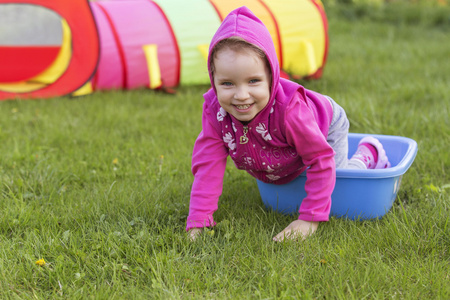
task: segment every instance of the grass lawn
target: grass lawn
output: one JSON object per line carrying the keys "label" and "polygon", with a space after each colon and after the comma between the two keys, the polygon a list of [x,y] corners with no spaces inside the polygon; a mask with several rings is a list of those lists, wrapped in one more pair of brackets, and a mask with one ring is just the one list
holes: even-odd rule
{"label": "grass lawn", "polygon": [[[329,17],[330,50],[323,78],[316,81],[301,81],[306,87],[331,96],[345,108],[351,123],[350,131],[405,136],[417,140],[419,149],[415,162],[404,176],[398,198],[390,212],[380,220],[356,221],[334,218],[320,226],[317,234],[303,242],[274,243],[271,238],[296,218],[265,210],[254,179],[231,164],[227,167],[223,193],[215,216],[218,226],[208,231],[196,242],[189,242],[184,230],[188,209],[191,182],[190,163],[193,144],[201,128],[202,94],[208,87],[182,87],[175,96],[146,90],[100,92],[80,98],[61,98],[31,101],[0,101],[0,299],[40,299],[53,298],[88,299],[176,299],[180,298],[213,299],[311,299],[315,298],[366,299],[390,298],[401,299],[450,299],[450,293],[450,90],[450,23],[410,22],[410,18],[380,20],[380,16],[364,17],[360,12],[331,9]],[[40,259],[46,260],[44,266],[35,263]]]}

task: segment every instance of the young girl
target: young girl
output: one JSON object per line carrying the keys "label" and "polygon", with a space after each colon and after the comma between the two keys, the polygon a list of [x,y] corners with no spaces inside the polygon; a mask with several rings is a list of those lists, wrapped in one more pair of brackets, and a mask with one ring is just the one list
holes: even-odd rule
{"label": "young girl", "polygon": [[236,166],[263,182],[281,184],[290,182],[306,170],[307,178],[305,189],[307,193],[300,206],[298,219],[273,238],[278,242],[286,238],[303,238],[315,232],[320,222],[328,221],[331,205],[331,196],[335,183],[335,168],[381,168],[390,167],[383,146],[373,137],[364,138],[360,143],[356,154],[349,161],[347,139],[349,124],[344,110],[330,98],[309,90],[294,82],[280,78],[279,66],[271,36],[262,22],[245,6],[231,12],[224,20],[212,39],[209,52],[208,65],[212,88],[204,96],[202,131],[195,142],[192,161],[194,180],[191,193],[189,215],[187,219],[187,229],[194,240],[203,227],[214,226],[213,213],[217,210],[219,197],[222,192],[223,179],[228,155],[232,158]]}

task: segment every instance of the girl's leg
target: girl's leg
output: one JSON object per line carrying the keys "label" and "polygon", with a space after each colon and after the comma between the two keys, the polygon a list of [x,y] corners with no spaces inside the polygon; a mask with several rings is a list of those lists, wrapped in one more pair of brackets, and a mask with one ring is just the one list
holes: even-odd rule
{"label": "girl's leg", "polygon": [[372,137],[364,137],[359,144],[356,152],[349,161],[348,156],[348,138],[349,122],[344,109],[340,106],[330,97],[326,96],[333,108],[333,117],[331,122],[327,139],[328,142],[332,147],[336,154],[335,157],[336,168],[357,169],[377,169],[391,167],[382,145],[378,140]]}
{"label": "girl's leg", "polygon": [[340,106],[330,97],[326,96],[330,102],[332,106],[333,110],[333,115],[328,134],[327,141],[336,153],[335,158],[336,168],[348,168],[348,138],[349,122],[344,109]]}

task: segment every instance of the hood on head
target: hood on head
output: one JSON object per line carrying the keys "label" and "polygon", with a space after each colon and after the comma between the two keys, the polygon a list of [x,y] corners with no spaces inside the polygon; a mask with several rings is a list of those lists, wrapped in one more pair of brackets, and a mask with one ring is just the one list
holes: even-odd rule
{"label": "hood on head", "polygon": [[279,73],[280,75],[278,60],[273,42],[273,41],[268,30],[262,22],[247,7],[243,6],[234,10],[227,15],[213,37],[209,47],[208,62],[208,70],[212,87],[214,88],[214,84],[211,72],[209,72],[210,68],[210,58],[212,50],[218,42],[224,39],[232,37],[239,37],[250,43],[255,45],[265,52],[271,68],[272,81],[271,88],[271,101],[274,93],[279,82]]}

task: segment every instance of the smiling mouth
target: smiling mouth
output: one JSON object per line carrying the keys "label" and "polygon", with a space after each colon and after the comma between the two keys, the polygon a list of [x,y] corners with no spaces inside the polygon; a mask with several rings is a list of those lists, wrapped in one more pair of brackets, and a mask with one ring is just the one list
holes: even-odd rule
{"label": "smiling mouth", "polygon": [[235,105],[235,107],[241,110],[243,110],[247,109],[251,107],[251,104],[246,104],[248,105]]}

